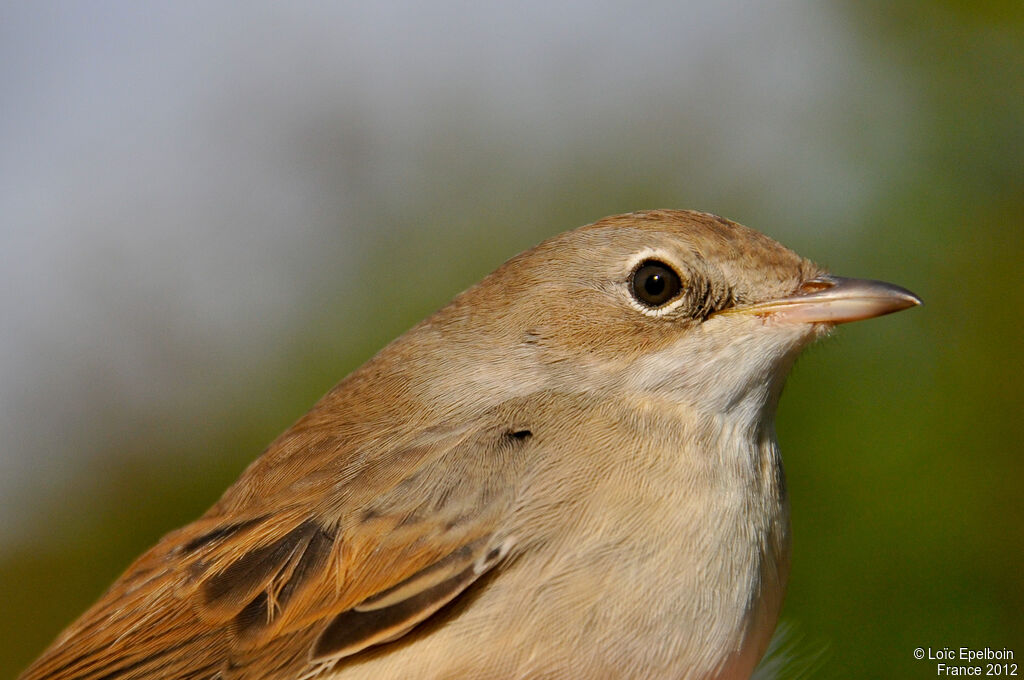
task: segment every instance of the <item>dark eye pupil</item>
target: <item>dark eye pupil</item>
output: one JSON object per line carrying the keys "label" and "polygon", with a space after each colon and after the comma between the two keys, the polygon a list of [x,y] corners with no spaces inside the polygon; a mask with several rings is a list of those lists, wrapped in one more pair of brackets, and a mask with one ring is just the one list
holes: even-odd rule
{"label": "dark eye pupil", "polygon": [[660,261],[646,261],[634,272],[632,280],[632,291],[637,300],[646,306],[655,307],[661,306],[673,299],[678,295],[682,287],[680,278],[672,268]]}
{"label": "dark eye pupil", "polygon": [[666,284],[664,276],[659,272],[648,277],[644,282],[644,288],[649,296],[658,296],[665,290]]}

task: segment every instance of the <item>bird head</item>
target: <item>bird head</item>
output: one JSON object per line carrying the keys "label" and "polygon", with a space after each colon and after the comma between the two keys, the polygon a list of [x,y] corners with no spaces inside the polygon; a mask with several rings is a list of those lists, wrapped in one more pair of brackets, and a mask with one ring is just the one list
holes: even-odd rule
{"label": "bird head", "polygon": [[460,297],[431,324],[452,331],[449,337],[491,353],[494,372],[519,376],[512,381],[575,390],[631,387],[639,392],[688,404],[699,410],[720,413],[744,408],[756,417],[770,416],[793,361],[807,344],[831,331],[836,324],[875,317],[920,304],[920,300],[907,290],[884,282],[839,278],[759,232],[714,215],[692,211],[656,210],[613,216],[555,237],[516,257]]}

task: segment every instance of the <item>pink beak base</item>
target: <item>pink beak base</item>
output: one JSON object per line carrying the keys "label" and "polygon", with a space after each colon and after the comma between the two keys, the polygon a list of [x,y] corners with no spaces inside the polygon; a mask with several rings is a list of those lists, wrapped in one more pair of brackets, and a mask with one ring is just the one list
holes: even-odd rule
{"label": "pink beak base", "polygon": [[731,311],[771,317],[775,320],[796,323],[821,323],[838,324],[868,319],[896,312],[922,304],[921,298],[906,289],[886,282],[824,275],[807,282],[804,287],[813,291],[736,309]]}

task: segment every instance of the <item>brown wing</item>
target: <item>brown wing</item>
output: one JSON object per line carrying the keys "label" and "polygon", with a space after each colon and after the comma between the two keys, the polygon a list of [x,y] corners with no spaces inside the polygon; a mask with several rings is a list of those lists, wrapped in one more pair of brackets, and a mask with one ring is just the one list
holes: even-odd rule
{"label": "brown wing", "polygon": [[[238,678],[296,677],[316,666],[331,665],[370,646],[395,639],[437,611],[505,556],[512,542],[500,529],[514,486],[506,476],[517,468],[515,452],[519,439],[498,428],[427,433],[390,456],[379,457],[339,487],[337,494],[307,493],[308,501],[277,507],[255,504],[249,513],[211,514],[168,536],[134,563],[100,600],[54,642],[50,649],[25,672],[21,679]],[[401,475],[387,461],[401,461]],[[361,503],[345,502],[353,497],[370,499]],[[210,513],[223,511],[223,500]]]}

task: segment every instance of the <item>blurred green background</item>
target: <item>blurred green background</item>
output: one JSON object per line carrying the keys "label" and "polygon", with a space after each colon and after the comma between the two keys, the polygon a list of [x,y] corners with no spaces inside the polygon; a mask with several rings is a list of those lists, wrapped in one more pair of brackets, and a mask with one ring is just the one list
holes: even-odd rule
{"label": "blurred green background", "polygon": [[935,665],[912,659],[914,647],[1008,647],[1024,655],[1024,430],[1021,302],[1024,298],[1024,11],[1020,2],[937,2],[646,3],[624,7],[583,3],[347,5],[273,4],[7,3],[0,11],[1,150],[0,333],[0,494],[0,676],[13,676],[157,537],[199,515],[258,453],[327,389],[376,350],[513,254],[555,233],[613,213],[653,207],[690,207],[715,212],[761,230],[841,274],[890,280],[918,292],[926,307],[848,328],[805,353],[789,382],[777,421],[791,487],[794,533],[793,572],[783,617],[827,658],[816,678],[931,677]]}

